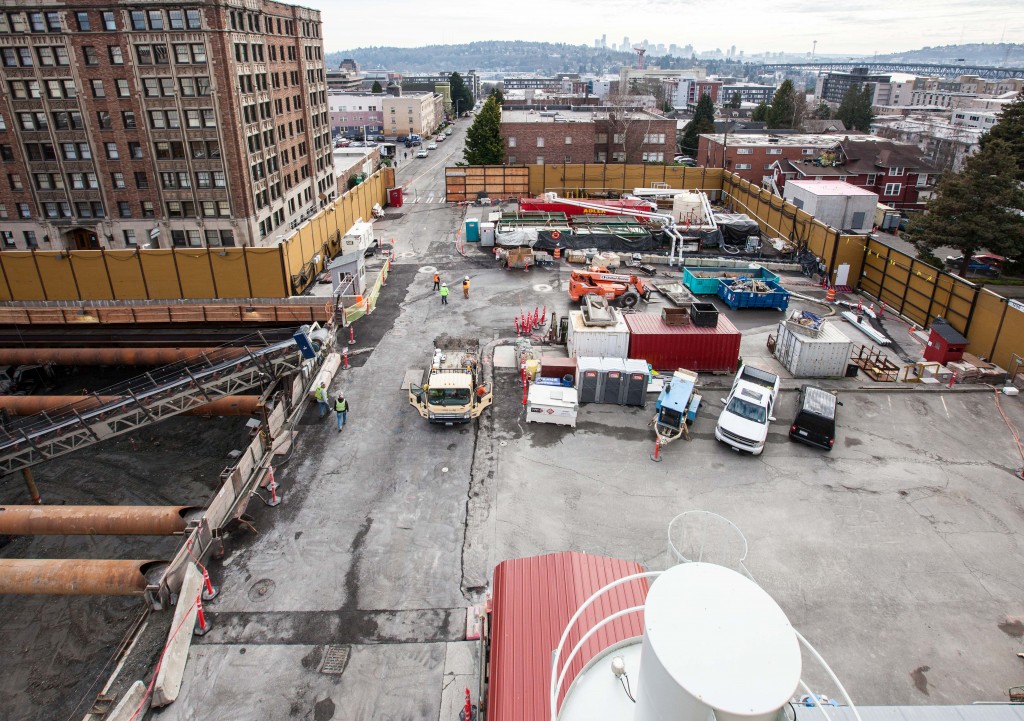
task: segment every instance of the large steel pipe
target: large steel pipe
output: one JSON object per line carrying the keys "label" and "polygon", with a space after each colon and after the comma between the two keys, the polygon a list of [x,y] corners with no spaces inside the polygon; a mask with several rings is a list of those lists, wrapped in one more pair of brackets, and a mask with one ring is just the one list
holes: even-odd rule
{"label": "large steel pipe", "polygon": [[189,514],[202,512],[193,507],[181,506],[76,506],[14,505],[0,507],[0,535],[171,535],[185,530]]}
{"label": "large steel pipe", "polygon": [[241,355],[246,352],[243,348],[178,347],[174,348],[0,348],[0,365],[44,364],[49,363],[60,365],[129,365],[152,366],[166,365],[193,358],[204,353],[209,353],[220,359],[229,358],[230,354]]}
{"label": "large steel pipe", "polygon": [[[80,412],[104,404],[122,400],[120,396],[41,396],[0,396],[0,409],[14,416],[23,416],[55,411],[74,404],[76,411]],[[233,395],[223,397],[202,406],[185,411],[184,415],[208,417],[221,416],[239,416],[250,415],[255,412],[259,404],[259,395]]]}
{"label": "large steel pipe", "polygon": [[142,595],[149,584],[159,583],[166,569],[166,562],[138,560],[36,559],[0,559],[0,595]]}

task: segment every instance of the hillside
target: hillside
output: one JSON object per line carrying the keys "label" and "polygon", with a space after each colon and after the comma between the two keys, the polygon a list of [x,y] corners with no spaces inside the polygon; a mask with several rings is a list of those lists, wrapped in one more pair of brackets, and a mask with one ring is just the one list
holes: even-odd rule
{"label": "hillside", "polygon": [[975,43],[922,48],[903,52],[878,55],[870,60],[882,62],[958,63],[969,65],[1024,67],[1024,44],[1004,43],[979,44]]}
{"label": "hillside", "polygon": [[325,61],[328,67],[336,67],[343,58],[353,58],[364,68],[386,68],[406,72],[424,72],[447,68],[509,73],[614,72],[622,65],[634,62],[635,55],[604,49],[591,48],[587,46],[519,41],[482,41],[465,44],[451,45],[434,45],[416,48],[376,47],[359,48],[326,54]]}

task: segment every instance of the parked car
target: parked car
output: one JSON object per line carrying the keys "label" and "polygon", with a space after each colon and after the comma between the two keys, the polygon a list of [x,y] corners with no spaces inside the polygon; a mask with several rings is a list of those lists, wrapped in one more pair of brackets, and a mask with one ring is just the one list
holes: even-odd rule
{"label": "parked car", "polygon": [[424,148],[421,148],[421,149],[417,151],[415,157],[420,158],[424,158],[428,157],[428,150]]}
{"label": "parked car", "polygon": [[426,146],[427,150],[433,150],[437,149],[437,143],[432,141]]}
{"label": "parked car", "polygon": [[[992,254],[974,254],[967,267],[967,273],[989,277],[998,277],[1001,273],[1002,267],[1006,260],[1003,256]],[[946,268],[954,272],[959,272],[961,264],[963,260],[963,255],[957,256],[947,256],[945,259]]]}
{"label": "parked car", "polygon": [[446,137],[447,136],[451,136],[454,132],[454,128],[453,127],[449,127],[445,132]]}
{"label": "parked car", "polygon": [[439,133],[436,138],[436,142],[442,142],[445,140],[446,136],[444,133]]}
{"label": "parked car", "polygon": [[404,143],[408,140],[408,136],[406,135],[398,135],[395,142]]}
{"label": "parked car", "polygon": [[789,432],[789,436],[791,440],[830,451],[834,444],[836,433],[836,416],[837,406],[842,405],[837,399],[835,394],[817,387],[805,384],[801,388],[798,400],[798,410]]}

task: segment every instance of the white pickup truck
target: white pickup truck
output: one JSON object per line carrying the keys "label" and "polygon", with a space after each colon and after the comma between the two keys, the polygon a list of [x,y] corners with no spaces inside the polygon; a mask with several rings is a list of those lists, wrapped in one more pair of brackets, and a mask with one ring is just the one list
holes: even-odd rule
{"label": "white pickup truck", "polygon": [[738,371],[729,394],[723,401],[725,405],[715,428],[715,438],[736,450],[758,455],[763,452],[770,422],[775,420],[772,414],[779,390],[780,380],[776,374],[744,364]]}

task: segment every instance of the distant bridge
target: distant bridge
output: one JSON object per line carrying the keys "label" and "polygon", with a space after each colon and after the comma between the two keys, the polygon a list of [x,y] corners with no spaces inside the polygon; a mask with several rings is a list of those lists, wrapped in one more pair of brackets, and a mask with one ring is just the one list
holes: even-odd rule
{"label": "distant bridge", "polygon": [[816,62],[814,63],[788,63],[766,64],[760,66],[765,70],[789,70],[800,69],[822,71],[848,72],[855,68],[866,68],[871,73],[893,72],[932,76],[950,77],[960,75],[974,75],[991,80],[1019,77],[1024,77],[1024,68],[995,67],[945,63],[941,64],[894,62]]}

